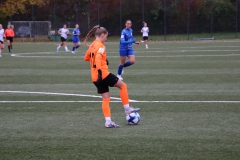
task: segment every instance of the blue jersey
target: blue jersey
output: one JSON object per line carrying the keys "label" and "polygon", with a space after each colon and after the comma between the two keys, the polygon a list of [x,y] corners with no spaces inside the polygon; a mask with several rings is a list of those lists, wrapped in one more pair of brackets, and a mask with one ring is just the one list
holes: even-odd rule
{"label": "blue jersey", "polygon": [[120,42],[119,50],[133,50],[132,45],[132,43],[135,43],[136,41],[137,40],[133,39],[133,34],[132,36],[133,31],[130,27],[130,29],[126,29],[126,28],[122,30]]}
{"label": "blue jersey", "polygon": [[80,32],[80,30],[75,28],[76,29],[74,29],[72,34],[76,34],[78,35],[73,35],[72,38],[72,40],[79,40]]}

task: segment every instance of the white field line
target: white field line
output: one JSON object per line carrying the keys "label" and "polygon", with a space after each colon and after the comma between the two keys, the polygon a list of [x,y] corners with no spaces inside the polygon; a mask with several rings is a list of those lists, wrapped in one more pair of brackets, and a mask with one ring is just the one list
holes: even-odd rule
{"label": "white field line", "polygon": [[[150,50],[145,51],[147,50],[134,50],[138,52],[138,51],[142,51],[155,53],[166,52],[164,53],[169,52],[175,53],[184,52],[222,52],[220,51],[225,52],[239,52],[239,50],[189,50],[185,49],[184,51],[184,49],[176,50],[167,51],[163,50],[159,50],[159,47],[158,50],[154,51]],[[43,54],[48,54],[59,55],[59,53],[51,52],[30,52],[28,53],[15,53],[15,54],[13,53],[12,55],[28,55]],[[118,51],[107,51],[107,53],[118,53]],[[64,52],[63,53],[71,55],[72,55],[74,54]]]}
{"label": "white field line", "polygon": [[[0,91],[0,93],[6,93],[23,94],[33,94],[48,95],[52,95],[69,96],[87,97],[96,98],[103,98],[100,96],[91,95],[77,94],[63,93],[45,92],[38,92],[20,91]],[[131,103],[240,103],[240,101],[144,101],[130,100]],[[101,101],[0,101],[0,103],[99,103],[103,101]],[[117,100],[111,102],[117,103],[121,102],[120,99],[121,98],[111,97],[111,99]]]}
{"label": "white field line", "polygon": [[[91,95],[79,94],[63,93],[46,92],[38,92],[22,91],[0,91],[0,93],[7,93],[22,94],[32,94],[47,95],[51,95],[66,96],[72,96],[83,97],[98,98],[102,98],[102,96]],[[121,100],[120,98],[114,97],[109,97],[113,100]],[[136,100],[130,100],[132,102]]]}
{"label": "white field line", "polygon": [[[240,48],[240,46],[199,46],[197,47],[173,47],[176,49],[199,49],[214,48]],[[159,47],[161,48],[149,48],[152,49],[170,49],[170,50],[174,48],[163,48]],[[136,47],[135,49],[137,49]]]}
{"label": "white field line", "polygon": [[[240,103],[240,101],[133,101],[130,103],[219,103],[232,104],[236,103],[236,104]],[[100,103],[103,101],[0,101],[0,103]],[[112,102],[117,103],[121,103],[121,101],[111,101],[112,104]]]}
{"label": "white field line", "polygon": [[[240,54],[222,54],[220,55],[169,55],[163,56],[165,55],[155,56],[149,56],[151,55],[145,56],[137,56],[135,57],[142,58],[172,58],[189,57],[223,57],[236,56],[240,56]],[[83,58],[83,56],[61,56],[55,55],[57,56],[26,56],[19,54],[14,54],[10,55],[13,57],[30,58]],[[119,56],[108,56],[108,58],[119,58]]]}

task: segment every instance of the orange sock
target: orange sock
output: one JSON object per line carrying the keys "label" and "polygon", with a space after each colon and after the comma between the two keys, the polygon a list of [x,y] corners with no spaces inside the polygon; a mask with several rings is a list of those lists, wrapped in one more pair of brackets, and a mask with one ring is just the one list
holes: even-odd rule
{"label": "orange sock", "polygon": [[111,117],[110,108],[110,104],[109,106],[110,100],[110,98],[103,98],[102,105],[102,109],[105,119],[107,117]]}
{"label": "orange sock", "polygon": [[127,85],[124,83],[120,88],[120,97],[122,101],[122,104],[125,105],[129,104],[129,99],[127,89]]}

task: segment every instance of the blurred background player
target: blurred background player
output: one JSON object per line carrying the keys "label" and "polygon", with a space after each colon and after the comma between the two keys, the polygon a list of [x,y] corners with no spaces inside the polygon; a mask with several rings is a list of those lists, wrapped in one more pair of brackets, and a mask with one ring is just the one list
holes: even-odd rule
{"label": "blurred background player", "polygon": [[0,57],[2,57],[2,54],[1,53],[4,48],[4,29],[2,28],[2,24],[0,24]]}
{"label": "blurred background player", "polygon": [[[123,72],[123,67],[127,67],[135,63],[135,57],[132,45],[132,43],[139,44],[140,44],[140,42],[136,42],[136,39],[133,38],[133,30],[131,28],[132,24],[131,20],[127,20],[125,24],[126,28],[122,30],[121,36],[119,49],[120,59],[120,64],[118,68],[118,73],[117,77],[121,80],[123,80],[122,76],[121,76]],[[128,62],[126,62],[126,57],[130,58]]]}
{"label": "blurred background player", "polygon": [[74,45],[72,49],[72,53],[74,54],[76,49],[80,47],[81,43],[79,38],[80,34],[79,26],[77,23],[74,30],[73,29],[72,37],[73,45]]}
{"label": "blurred background player", "polygon": [[103,99],[102,104],[102,109],[105,119],[105,127],[108,128],[117,128],[120,126],[111,121],[110,103],[110,99],[109,86],[112,87],[116,87],[120,89],[120,97],[122,101],[123,106],[125,110],[125,114],[129,114],[140,110],[139,108],[133,108],[129,106],[129,101],[127,89],[127,85],[114,75],[108,71],[108,64],[106,52],[106,48],[103,43],[107,40],[108,33],[107,31],[104,27],[96,26],[92,28],[92,29],[87,35],[84,42],[87,46],[86,42],[89,37],[94,33],[96,38],[90,46],[85,55],[84,60],[90,62],[90,64],[92,80],[97,89],[99,94],[101,94]]}
{"label": "blurred background player", "polygon": [[13,26],[12,25],[8,25],[6,30],[5,31],[4,37],[6,37],[8,46],[9,53],[11,53],[11,49],[13,49],[12,45],[13,41],[13,38],[15,34],[14,35]]}
{"label": "blurred background player", "polygon": [[63,26],[63,28],[59,29],[58,33],[61,35],[61,42],[59,46],[57,48],[57,52],[59,52],[59,49],[62,47],[60,46],[64,46],[64,47],[66,51],[66,52],[70,52],[68,49],[66,44],[67,36],[69,33],[69,29],[68,31],[67,27],[65,23]]}
{"label": "blurred background player", "polygon": [[142,44],[143,43],[145,43],[146,49],[148,49],[148,38],[149,28],[147,27],[147,23],[145,22],[143,22],[143,26],[144,25],[141,31],[143,38]]}

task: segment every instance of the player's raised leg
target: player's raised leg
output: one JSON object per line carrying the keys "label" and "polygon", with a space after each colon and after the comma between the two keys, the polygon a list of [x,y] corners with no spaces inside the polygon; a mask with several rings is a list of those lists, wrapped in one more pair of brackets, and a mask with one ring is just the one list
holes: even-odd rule
{"label": "player's raised leg", "polygon": [[130,107],[129,102],[129,98],[127,88],[127,84],[120,80],[118,80],[116,84],[115,83],[114,87],[118,87],[120,90],[120,97],[122,101],[123,106],[125,111],[125,114],[129,114],[133,112],[136,112],[140,110],[140,108],[136,108]]}

